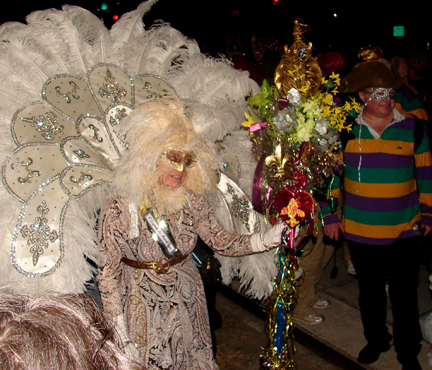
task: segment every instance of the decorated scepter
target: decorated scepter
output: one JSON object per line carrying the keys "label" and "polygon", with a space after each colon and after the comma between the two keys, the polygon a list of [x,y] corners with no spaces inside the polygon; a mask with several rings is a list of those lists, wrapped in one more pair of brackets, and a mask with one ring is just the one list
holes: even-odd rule
{"label": "decorated scepter", "polygon": [[[327,79],[323,77],[316,58],[312,56],[312,44],[304,42],[303,33],[309,28],[299,20],[294,19],[294,43],[289,47],[285,45],[285,54],[275,72],[275,87],[263,81],[261,93],[249,99],[249,110],[245,115],[247,120],[243,125],[249,128],[254,152],[258,162],[254,177],[253,194],[254,207],[266,214],[268,220],[273,223],[280,219],[289,226],[276,255],[279,272],[274,282],[274,291],[269,299],[268,326],[269,343],[262,357],[263,368],[272,369],[286,369],[294,367],[288,344],[292,335],[293,327],[291,314],[296,301],[295,274],[298,266],[296,254],[300,251],[308,236],[315,228],[313,195],[323,187],[325,179],[330,177],[335,167],[339,164],[338,155],[340,144],[338,132],[352,129],[347,122],[347,116],[355,116],[361,106],[353,100],[338,104],[335,96],[338,92],[341,80],[338,75],[333,73]],[[296,237],[299,226],[307,228],[300,241]]]}

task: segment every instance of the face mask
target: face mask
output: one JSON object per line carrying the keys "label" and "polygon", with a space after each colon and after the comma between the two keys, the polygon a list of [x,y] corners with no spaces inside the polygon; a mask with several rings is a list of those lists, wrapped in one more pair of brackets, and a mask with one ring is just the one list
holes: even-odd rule
{"label": "face mask", "polygon": [[166,157],[169,162],[174,165],[174,169],[180,172],[184,172],[185,171],[193,165],[195,161],[195,157],[193,153],[189,152],[185,152],[181,150],[177,150],[172,148],[167,148],[163,153]]}
{"label": "face mask", "polygon": [[369,100],[373,99],[379,101],[389,99],[395,99],[396,91],[392,88],[373,88],[371,92],[365,91],[365,93],[370,94],[372,95],[369,99]]}

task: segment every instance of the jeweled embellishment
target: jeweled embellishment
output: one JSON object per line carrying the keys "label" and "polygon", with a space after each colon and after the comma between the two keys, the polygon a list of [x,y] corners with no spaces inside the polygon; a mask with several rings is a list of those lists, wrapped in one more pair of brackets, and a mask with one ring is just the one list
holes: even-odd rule
{"label": "jeweled embellishment", "polygon": [[91,181],[93,180],[93,176],[89,174],[87,174],[83,172],[81,172],[81,176],[79,178],[75,178],[72,176],[70,176],[70,181],[74,183],[78,184],[78,186],[82,186],[82,183],[87,180],[87,181]]}
{"label": "jeweled embellishment", "polygon": [[94,135],[91,137],[97,140],[99,142],[103,142],[103,138],[98,136],[98,131],[100,131],[100,129],[98,129],[95,125],[91,124],[90,123],[89,128],[94,131]]}
{"label": "jeweled embellishment", "polygon": [[23,238],[27,238],[27,245],[31,246],[30,251],[33,256],[33,267],[37,264],[40,256],[44,253],[44,250],[48,248],[50,242],[53,243],[58,239],[58,235],[56,230],[51,231],[49,226],[47,224],[48,220],[44,217],[48,214],[49,210],[45,201],[42,201],[40,205],[36,209],[39,214],[39,217],[36,217],[35,222],[28,227],[27,224],[23,226],[20,231]]}
{"label": "jeweled embellishment", "polygon": [[25,169],[28,173],[26,177],[19,177],[18,180],[21,184],[30,183],[31,183],[31,180],[30,180],[33,176],[38,177],[41,175],[41,172],[37,170],[30,170],[29,167],[30,166],[33,164],[33,160],[30,158],[28,158],[27,161],[21,161],[18,163],[20,166],[24,166]]}
{"label": "jeweled embellishment", "polygon": [[152,86],[150,82],[146,82],[144,86],[144,87],[148,94],[147,99],[156,98],[160,98],[167,95],[168,93],[166,89],[163,89],[162,94],[160,94],[154,91],[152,91]]}
{"label": "jeweled embellishment", "polygon": [[52,112],[48,112],[44,115],[36,116],[29,118],[20,117],[20,121],[29,122],[31,127],[35,128],[37,132],[40,132],[43,138],[47,140],[53,140],[56,134],[63,135],[64,126],[60,125],[56,120],[57,116]]}
{"label": "jeweled embellishment", "polygon": [[72,96],[76,100],[80,98],[80,96],[76,94],[79,88],[74,81],[70,81],[69,84],[72,88],[72,91],[66,93],[62,93],[61,90],[60,86],[55,87],[55,90],[57,94],[57,96],[63,96],[66,102],[66,103],[70,104],[72,100],[71,99]]}
{"label": "jeweled embellishment", "polygon": [[99,92],[102,98],[105,98],[114,103],[118,102],[122,98],[126,96],[127,94],[126,90],[122,87],[120,87],[118,83],[112,75],[110,70],[111,69],[107,68],[107,75],[105,78],[105,82],[103,83],[103,87],[99,88]]}
{"label": "jeweled embellishment", "polygon": [[230,209],[232,215],[241,221],[245,226],[250,233],[250,227],[248,222],[249,214],[250,204],[248,200],[245,196],[239,197],[235,192],[234,188],[227,183],[227,188],[228,192],[232,197],[232,203]]}
{"label": "jeweled embellishment", "polygon": [[79,157],[80,159],[89,158],[90,158],[90,154],[89,156],[85,151],[81,149],[76,149],[78,150],[74,150],[73,153]]}
{"label": "jeweled embellishment", "polygon": [[113,126],[118,125],[116,124],[120,123],[121,119],[127,116],[126,109],[124,108],[118,108],[116,109],[117,113],[116,113],[113,118],[112,115],[109,119],[110,124]]}

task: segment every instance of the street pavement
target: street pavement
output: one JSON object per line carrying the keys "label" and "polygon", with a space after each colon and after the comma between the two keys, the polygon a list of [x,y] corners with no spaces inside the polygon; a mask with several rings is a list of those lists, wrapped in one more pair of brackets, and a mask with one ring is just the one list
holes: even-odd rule
{"label": "street pavement", "polygon": [[[396,355],[393,345],[387,353],[382,354],[376,363],[369,365],[361,365],[356,361],[358,353],[366,344],[363,333],[358,303],[358,288],[357,281],[346,274],[346,266],[341,256],[341,249],[337,249],[336,254],[336,266],[339,272],[335,278],[330,277],[334,266],[334,259],[330,261],[317,288],[323,298],[330,300],[331,306],[325,309],[315,310],[317,314],[324,315],[325,320],[322,324],[314,326],[307,325],[299,321],[295,321],[294,343],[297,349],[296,354],[291,353],[296,369],[301,370],[329,369],[376,370],[399,370],[403,367],[396,361]],[[223,327],[216,332],[218,353],[218,362],[222,370],[234,370],[238,369],[259,370],[259,357],[263,353],[262,348],[267,345],[267,338],[265,332],[265,315],[263,311],[265,304],[244,299],[244,295],[235,294],[235,283],[230,289],[222,289],[217,298],[217,307],[223,318]],[[429,289],[428,272],[425,266],[421,266],[418,286],[420,313],[425,313],[432,309],[432,299]],[[424,342],[418,358],[423,370],[431,369],[427,355],[432,346],[428,343]],[[392,317],[391,308],[389,303],[387,321],[390,333],[392,333]]]}

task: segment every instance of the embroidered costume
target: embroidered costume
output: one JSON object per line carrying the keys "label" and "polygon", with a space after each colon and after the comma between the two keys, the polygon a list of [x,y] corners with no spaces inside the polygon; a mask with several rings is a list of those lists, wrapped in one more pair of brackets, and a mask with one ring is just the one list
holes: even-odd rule
{"label": "embroidered costume", "polygon": [[[195,130],[213,142],[218,141],[224,160],[219,191],[209,199],[222,222],[231,232],[250,233],[259,230],[262,219],[255,214],[249,201],[255,161],[252,157],[248,133],[240,127],[247,105],[245,99],[257,86],[246,73],[235,70],[227,60],[208,58],[201,54],[197,43],[163,22],[146,29],[141,19],[157,0],[149,0],[123,16],[108,30],[98,18],[86,10],[75,6],[64,6],[62,10],[50,9],[33,12],[26,19],[27,25],[16,22],[1,24],[0,83],[0,161],[2,165],[2,176],[0,222],[0,285],[18,293],[35,293],[57,289],[70,292],[84,292],[87,280],[94,278],[94,270],[88,261],[98,262],[96,227],[98,212],[111,194],[111,184],[115,166],[128,144],[118,134],[123,119],[141,104],[152,98],[170,95],[187,101]],[[240,274],[242,284],[249,286],[252,295],[261,298],[271,293],[272,279],[277,273],[273,254],[265,253],[262,257],[228,258],[218,255],[223,262],[222,271],[224,283],[229,283],[234,276]],[[263,272],[257,279],[256,268]]]}
{"label": "embroidered costume", "polygon": [[[110,204],[104,213],[102,226],[100,230],[101,245],[103,249],[98,280],[105,312],[114,317],[124,312],[130,338],[147,365],[149,369],[211,369],[216,368],[212,360],[211,340],[205,296],[201,279],[191,253],[196,244],[197,234],[210,246],[220,254],[228,256],[249,254],[253,252],[249,242],[249,236],[240,236],[227,233],[215,217],[208,203],[203,197],[191,194],[188,206],[171,217],[162,216],[172,233],[178,248],[187,259],[170,267],[166,273],[160,274],[152,269],[135,269],[121,261],[122,257],[137,261],[150,262],[164,259],[163,253],[146,226],[136,212],[134,220],[127,203],[119,199]],[[139,235],[133,238],[128,236],[133,223],[138,223]]]}

